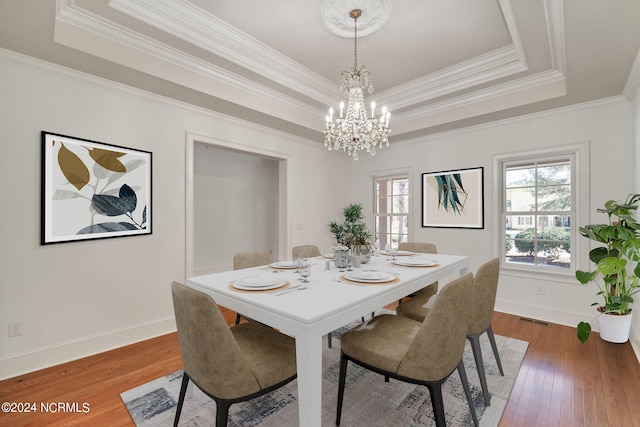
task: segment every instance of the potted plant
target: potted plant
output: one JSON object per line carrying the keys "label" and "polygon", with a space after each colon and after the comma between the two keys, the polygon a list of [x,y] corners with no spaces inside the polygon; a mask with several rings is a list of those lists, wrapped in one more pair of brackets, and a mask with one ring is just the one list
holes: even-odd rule
{"label": "potted plant", "polygon": [[[595,282],[599,289],[598,295],[603,296],[604,304],[596,302],[591,305],[598,305],[598,319],[601,338],[611,342],[624,342],[628,341],[631,319],[633,295],[639,291],[640,267],[640,225],[634,217],[640,201],[640,194],[630,194],[622,205],[611,199],[605,203],[604,207],[596,210],[608,215],[608,224],[594,224],[578,228],[581,235],[604,245],[593,249],[589,252],[589,258],[594,264],[594,270],[590,272],[576,270],[576,277],[581,284]],[[584,343],[590,335],[591,325],[586,322],[579,322],[577,329],[577,337]],[[619,322],[620,331],[616,326]]]}
{"label": "potted plant", "polygon": [[365,222],[364,221],[363,208],[362,204],[350,204],[343,209],[344,222],[340,223],[331,220],[328,225],[329,231],[333,234],[338,246],[345,247],[349,249],[360,251],[362,263],[368,262],[370,258],[370,247],[371,235]]}

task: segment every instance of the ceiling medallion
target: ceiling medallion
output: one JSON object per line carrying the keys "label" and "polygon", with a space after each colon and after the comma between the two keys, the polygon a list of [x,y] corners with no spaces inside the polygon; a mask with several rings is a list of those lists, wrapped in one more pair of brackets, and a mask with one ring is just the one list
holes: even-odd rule
{"label": "ceiling medallion", "polygon": [[389,145],[388,136],[391,131],[389,127],[390,112],[383,106],[380,116],[376,119],[376,103],[372,102],[370,108],[371,117],[364,101],[364,93],[365,87],[369,93],[373,93],[372,77],[365,65],[359,68],[357,62],[357,48],[358,20],[362,15],[362,11],[358,8],[349,11],[349,17],[353,19],[354,39],[354,62],[351,68],[341,73],[340,84],[340,92],[347,98],[346,109],[344,101],[340,101],[339,112],[334,122],[334,109],[330,108],[326,120],[324,132],[325,137],[324,144],[329,151],[341,149],[354,159],[358,161],[359,151],[365,151],[374,156],[377,150]]}
{"label": "ceiling medallion", "polygon": [[360,37],[365,37],[372,34],[383,26],[388,22],[392,8],[392,0],[324,0],[320,7],[320,12],[322,25],[330,32],[341,37],[350,38],[353,36],[353,21],[349,15],[351,10],[358,9],[362,11],[362,16],[358,18],[358,33]]}

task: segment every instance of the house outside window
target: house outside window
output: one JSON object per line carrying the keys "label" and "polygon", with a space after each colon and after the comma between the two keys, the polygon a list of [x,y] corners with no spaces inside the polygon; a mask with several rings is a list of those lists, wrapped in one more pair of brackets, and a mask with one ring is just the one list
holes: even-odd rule
{"label": "house outside window", "polygon": [[384,249],[387,245],[396,244],[408,241],[409,219],[410,206],[409,205],[410,196],[409,181],[408,175],[397,175],[399,176],[374,177],[374,204],[375,232],[374,239],[379,243],[379,248]]}

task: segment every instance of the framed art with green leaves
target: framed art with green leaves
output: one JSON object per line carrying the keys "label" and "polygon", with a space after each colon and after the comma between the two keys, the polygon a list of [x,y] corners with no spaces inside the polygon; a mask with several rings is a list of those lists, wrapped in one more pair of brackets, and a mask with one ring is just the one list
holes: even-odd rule
{"label": "framed art with green leaves", "polygon": [[426,173],[422,173],[422,227],[468,228],[483,229],[484,225],[483,172],[483,167]]}
{"label": "framed art with green leaves", "polygon": [[151,181],[152,153],[99,142],[51,133],[42,131],[42,193],[41,244],[47,244],[94,239],[151,234]]}

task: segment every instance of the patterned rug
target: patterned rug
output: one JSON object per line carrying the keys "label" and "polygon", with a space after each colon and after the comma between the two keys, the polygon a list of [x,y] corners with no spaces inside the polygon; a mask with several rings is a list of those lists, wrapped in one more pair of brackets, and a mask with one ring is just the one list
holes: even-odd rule
{"label": "patterned rug", "polygon": [[[430,397],[427,387],[408,384],[392,380],[387,384],[381,376],[349,363],[348,367],[341,425],[346,427],[359,426],[375,427],[406,426],[435,426]],[[509,396],[528,346],[527,342],[495,335],[505,375],[500,376],[486,333],[481,342],[489,391],[492,395],[490,407],[485,407],[474,359],[468,341],[465,349],[464,362],[474,402],[481,426],[497,426]],[[140,427],[172,425],[182,377],[182,370],[122,393],[121,397],[136,425]],[[231,405],[228,427],[274,427],[298,425],[297,379],[286,386],[254,400]],[[323,395],[322,426],[334,426],[335,422],[340,350],[339,339],[333,339],[333,348],[327,348],[325,336],[323,355]],[[456,370],[443,386],[447,426],[468,426],[473,425],[465,395]],[[215,424],[215,403],[194,386],[193,393],[185,399],[179,426],[210,426]],[[333,333],[334,338],[338,338],[342,329]]]}

